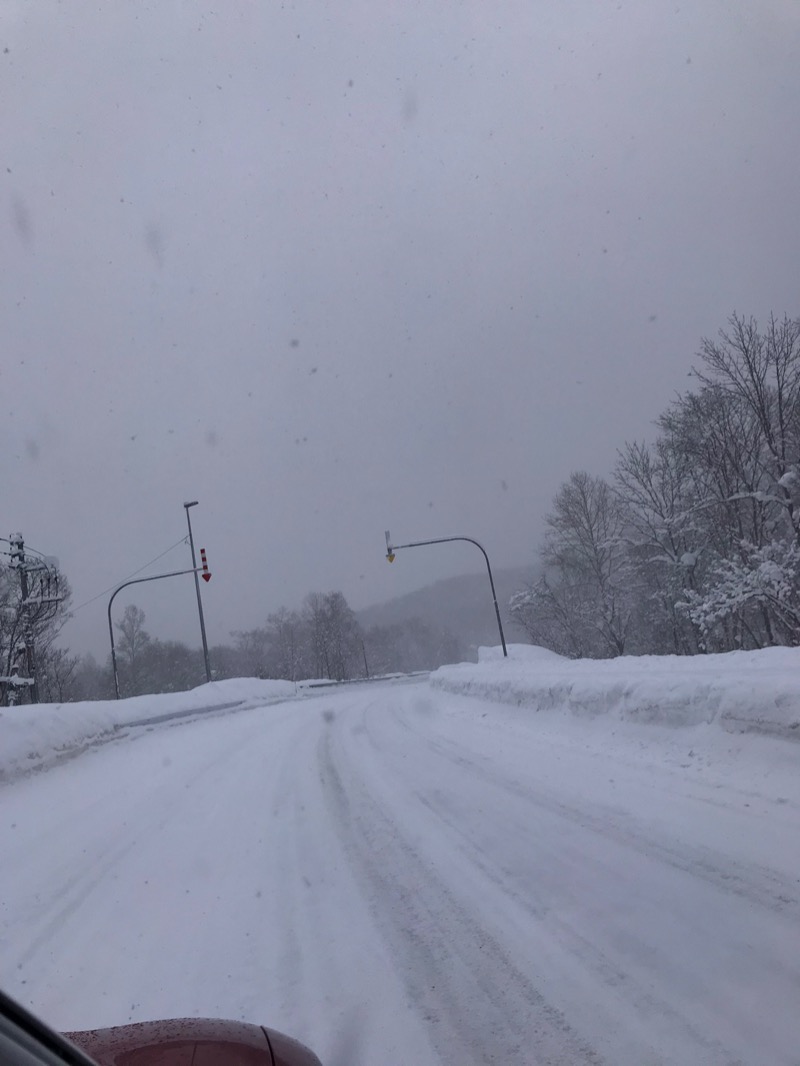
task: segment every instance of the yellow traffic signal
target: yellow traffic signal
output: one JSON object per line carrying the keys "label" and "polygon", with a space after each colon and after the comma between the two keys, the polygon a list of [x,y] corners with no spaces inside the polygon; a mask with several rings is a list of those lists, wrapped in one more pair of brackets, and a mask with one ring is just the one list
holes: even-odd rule
{"label": "yellow traffic signal", "polygon": [[395,560],[396,556],[394,552],[388,552],[386,556],[387,560],[391,563]]}

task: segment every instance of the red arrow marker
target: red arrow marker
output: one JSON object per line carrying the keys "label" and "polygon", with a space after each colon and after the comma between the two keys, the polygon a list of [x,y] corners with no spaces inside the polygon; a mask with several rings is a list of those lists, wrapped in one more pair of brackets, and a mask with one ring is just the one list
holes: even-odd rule
{"label": "red arrow marker", "polygon": [[203,569],[201,576],[205,582],[210,581],[212,575],[208,568],[206,553],[205,548],[200,549],[202,567]]}

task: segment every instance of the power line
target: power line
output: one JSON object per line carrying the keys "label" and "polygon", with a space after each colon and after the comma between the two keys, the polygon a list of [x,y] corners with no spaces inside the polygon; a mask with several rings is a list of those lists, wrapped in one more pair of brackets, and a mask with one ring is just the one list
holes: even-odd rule
{"label": "power line", "polygon": [[31,547],[30,545],[26,544],[26,552],[30,552],[43,558],[49,557],[42,552],[36,549]]}
{"label": "power line", "polygon": [[125,581],[134,577],[180,545],[186,543],[187,537],[185,534],[183,537],[157,556],[127,576],[76,607],[70,610],[70,614],[73,615],[79,610],[91,604],[103,596],[112,591]]}

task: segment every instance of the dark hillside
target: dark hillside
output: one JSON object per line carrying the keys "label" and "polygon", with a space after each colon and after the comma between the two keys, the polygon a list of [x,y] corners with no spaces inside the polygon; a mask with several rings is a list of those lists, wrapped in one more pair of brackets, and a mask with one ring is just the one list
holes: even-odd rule
{"label": "dark hillside", "polygon": [[[500,643],[487,573],[485,571],[441,580],[407,595],[357,611],[358,622],[367,630],[375,625],[388,626],[418,618],[435,631],[446,631],[458,640],[464,660],[477,660],[477,647],[484,645],[496,645]],[[507,606],[511,595],[530,582],[533,576],[533,568],[521,567],[493,571],[501,616],[507,642],[521,641],[523,637],[512,625],[508,617]]]}

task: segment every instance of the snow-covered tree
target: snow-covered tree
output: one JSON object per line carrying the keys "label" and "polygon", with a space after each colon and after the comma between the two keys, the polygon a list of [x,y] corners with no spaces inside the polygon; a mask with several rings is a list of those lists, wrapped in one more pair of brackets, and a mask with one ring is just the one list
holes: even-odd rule
{"label": "snow-covered tree", "polygon": [[315,676],[342,680],[364,674],[360,629],[354,613],[341,592],[331,592],[326,594],[312,593],[306,599],[304,611]]}
{"label": "snow-covered tree", "polygon": [[666,432],[651,446],[628,442],[620,453],[615,472],[615,486],[625,517],[625,540],[630,563],[636,575],[635,587],[638,604],[637,650],[657,653],[667,651],[679,654],[697,652],[698,642],[695,627],[676,605],[685,589],[693,587],[702,557],[703,533],[694,513],[689,460],[684,450],[678,447],[672,435]]}
{"label": "snow-covered tree", "polygon": [[266,627],[259,627],[246,631],[234,631],[232,635],[234,639],[234,654],[230,658],[229,668],[234,671],[230,676],[265,678],[270,677],[269,658],[269,636]]}
{"label": "snow-covered tree", "polygon": [[509,601],[509,613],[513,623],[525,631],[531,643],[549,648],[557,653],[573,658],[594,657],[597,652],[593,629],[590,624],[590,609],[579,585],[571,585],[559,575],[553,583],[543,574],[532,584],[514,594]]}
{"label": "snow-covered tree", "polygon": [[760,447],[759,464],[767,484],[753,491],[782,508],[793,536],[800,544],[800,510],[797,493],[800,458],[800,319],[771,319],[762,333],[754,318],[746,319],[735,314],[730,318],[728,330],[721,330],[716,341],[704,340],[701,348],[702,368],[695,371],[701,382],[721,390],[748,412],[757,428]]}
{"label": "snow-covered tree", "polygon": [[116,643],[116,653],[121,695],[125,696],[138,695],[145,691],[144,652],[151,639],[149,634],[144,628],[145,612],[134,604],[130,604],[124,609],[122,621],[114,624],[120,635]]}
{"label": "snow-covered tree", "polygon": [[265,629],[270,667],[270,676],[291,681],[297,680],[304,675],[305,666],[308,655],[308,644],[302,618],[299,612],[282,607],[268,616]]}
{"label": "snow-covered tree", "polygon": [[625,516],[618,497],[606,481],[579,471],[560,487],[546,520],[545,539],[541,554],[546,573],[537,583],[514,598],[510,606],[512,618],[540,643],[569,654],[602,657],[624,654],[636,603],[632,587],[634,574],[627,551],[625,537]]}
{"label": "snow-covered tree", "polygon": [[697,388],[677,398],[657,421],[658,435],[653,444],[627,443],[620,453],[611,490],[585,475],[574,475],[555,497],[543,547],[544,577],[514,598],[511,613],[532,639],[571,655],[619,654],[623,650],[687,653],[800,642],[800,629],[795,613],[798,578],[794,548],[800,548],[800,320],[771,318],[764,331],[752,320],[734,315],[715,341],[702,340]]}
{"label": "snow-covered tree", "polygon": [[766,612],[770,620],[770,633],[774,643],[800,645],[800,545],[793,539],[773,542],[759,547],[743,542],[738,557],[719,559],[712,568],[705,589],[688,591],[681,605],[710,643],[759,646],[760,634],[752,630],[752,619],[759,619],[759,612]]}

